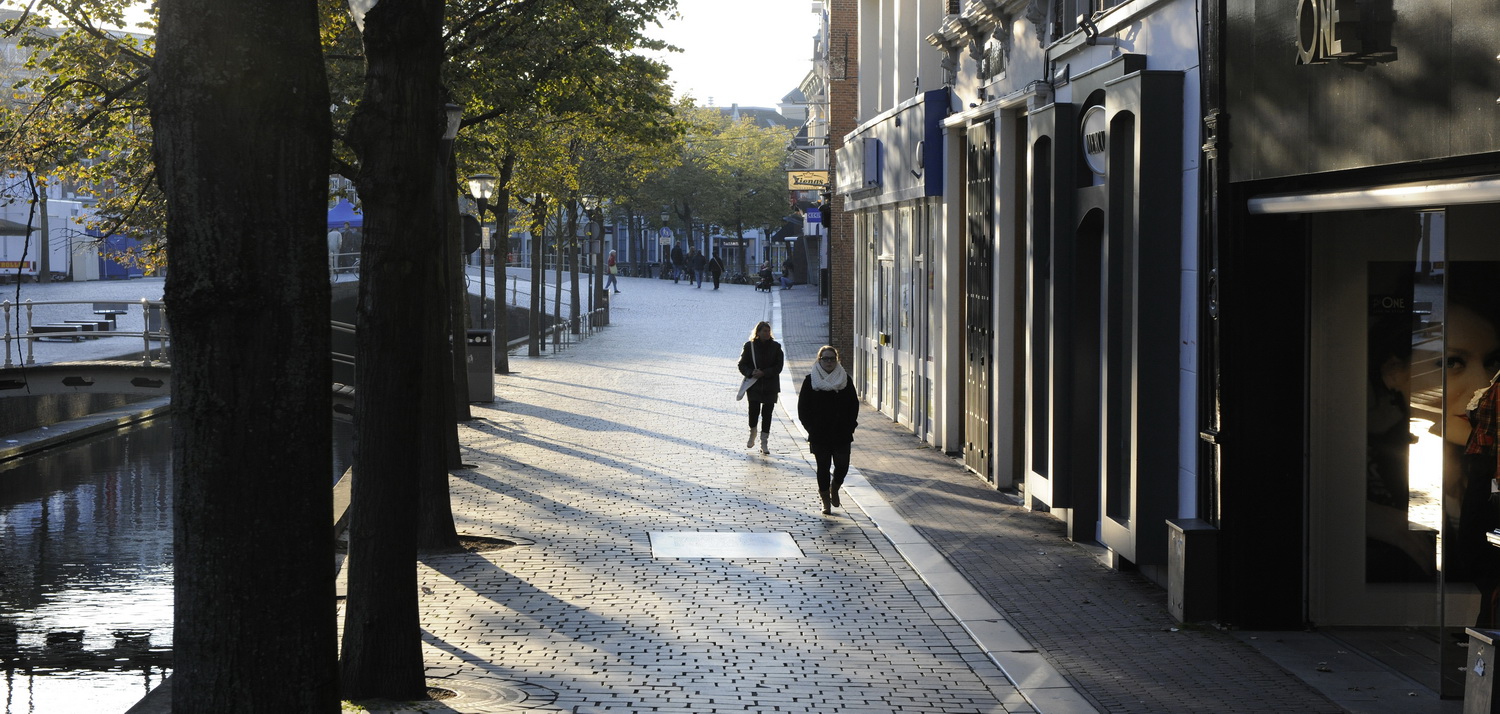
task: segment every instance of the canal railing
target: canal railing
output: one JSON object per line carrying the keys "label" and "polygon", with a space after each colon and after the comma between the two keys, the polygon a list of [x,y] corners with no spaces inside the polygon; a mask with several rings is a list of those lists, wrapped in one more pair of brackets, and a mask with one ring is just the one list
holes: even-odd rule
{"label": "canal railing", "polygon": [[[170,363],[170,330],[164,301],[142,298],[137,302],[84,300],[0,301],[0,315],[4,322],[3,346],[5,352],[3,366],[7,368],[23,364],[27,366],[36,365],[37,342],[67,342],[77,344],[90,343],[105,338],[138,338],[142,347],[140,359],[146,367],[156,362]],[[132,308],[138,308],[142,319],[138,321],[141,329],[124,329],[119,324],[123,318],[132,314]],[[80,349],[68,351],[73,353],[100,352]]]}

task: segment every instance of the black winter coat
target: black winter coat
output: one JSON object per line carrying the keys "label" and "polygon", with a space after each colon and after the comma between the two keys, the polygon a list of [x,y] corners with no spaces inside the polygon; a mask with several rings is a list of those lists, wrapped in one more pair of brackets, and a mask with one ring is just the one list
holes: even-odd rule
{"label": "black winter coat", "polygon": [[[779,392],[779,377],[784,365],[784,356],[782,348],[776,340],[746,341],[737,367],[743,377],[750,377],[757,366],[764,374],[747,390],[746,397],[750,402],[776,403]],[[752,358],[752,348],[755,354]]]}
{"label": "black winter coat", "polygon": [[857,425],[858,399],[852,380],[840,391],[822,391],[813,389],[810,375],[804,378],[799,394],[797,410],[799,420],[808,434],[811,448],[814,452],[849,449]]}

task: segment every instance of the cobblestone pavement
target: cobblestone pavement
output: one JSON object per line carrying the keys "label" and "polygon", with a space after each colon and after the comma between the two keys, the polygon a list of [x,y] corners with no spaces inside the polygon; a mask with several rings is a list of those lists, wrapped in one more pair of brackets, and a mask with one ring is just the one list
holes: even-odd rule
{"label": "cobblestone pavement", "polygon": [[[477,465],[451,482],[460,532],[512,539],[520,546],[488,553],[428,558],[420,568],[430,678],[454,684],[485,682],[508,707],[577,712],[1023,712],[1034,710],[942,605],[869,518],[854,508],[821,515],[811,468],[780,414],[769,457],[747,448],[745,404],[734,401],[738,350],[756,322],[769,316],[770,298],[743,285],[715,290],[659,281],[622,279],[624,293],[614,297],[612,326],[559,355],[511,361],[515,374],[497,378],[497,402],[462,431],[466,461]],[[786,534],[799,556],[728,554],[721,557],[668,557],[653,553],[674,533],[696,534],[672,542],[723,553],[707,534]]]}

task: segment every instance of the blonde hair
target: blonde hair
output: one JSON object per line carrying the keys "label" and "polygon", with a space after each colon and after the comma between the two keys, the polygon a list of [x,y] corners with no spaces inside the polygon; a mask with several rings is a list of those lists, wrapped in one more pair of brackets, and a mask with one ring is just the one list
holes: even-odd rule
{"label": "blonde hair", "polygon": [[768,335],[768,339],[774,339],[774,337],[771,333],[771,324],[767,321],[761,321],[756,324],[751,333],[749,338],[752,342],[758,340],[758,334],[762,325],[766,328]]}
{"label": "blonde hair", "polygon": [[830,345],[824,345],[818,349],[816,354],[818,359],[821,359],[825,351],[829,351],[833,352],[836,361],[840,361],[840,355],[838,349]]}

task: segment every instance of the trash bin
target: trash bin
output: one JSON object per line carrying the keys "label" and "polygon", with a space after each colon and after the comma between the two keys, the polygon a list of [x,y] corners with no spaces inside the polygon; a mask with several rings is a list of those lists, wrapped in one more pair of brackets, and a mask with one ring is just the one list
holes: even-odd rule
{"label": "trash bin", "polygon": [[1467,667],[1465,674],[1465,687],[1462,714],[1493,714],[1500,711],[1497,707],[1500,701],[1494,698],[1494,686],[1496,662],[1496,641],[1500,636],[1500,631],[1469,628],[1465,630],[1469,638]]}
{"label": "trash bin", "polygon": [[494,401],[494,366],[495,360],[494,343],[494,331],[487,329],[472,329],[467,331],[466,342],[466,352],[468,387],[468,398],[470,402],[490,403]]}

